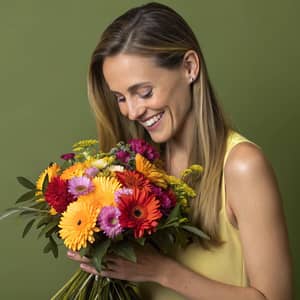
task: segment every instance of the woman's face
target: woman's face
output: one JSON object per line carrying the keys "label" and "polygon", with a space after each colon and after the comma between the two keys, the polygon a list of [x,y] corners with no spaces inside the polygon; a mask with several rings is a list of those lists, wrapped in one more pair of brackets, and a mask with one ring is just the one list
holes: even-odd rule
{"label": "woman's face", "polygon": [[153,141],[160,143],[165,142],[179,134],[191,109],[190,75],[188,70],[183,64],[177,70],[170,70],[158,67],[154,63],[153,58],[134,55],[123,54],[119,54],[115,56],[105,58],[103,65],[103,73],[106,81],[111,91],[115,96],[122,114],[129,119],[140,123],[149,133]]}

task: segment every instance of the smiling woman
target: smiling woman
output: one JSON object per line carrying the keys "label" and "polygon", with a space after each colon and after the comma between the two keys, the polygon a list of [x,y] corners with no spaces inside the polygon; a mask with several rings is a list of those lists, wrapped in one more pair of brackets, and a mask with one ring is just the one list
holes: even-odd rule
{"label": "smiling woman", "polygon": [[[209,241],[205,240],[200,244],[192,243],[185,249],[175,249],[172,258],[152,251],[137,252],[137,264],[118,257],[107,257],[107,268],[100,275],[139,282],[139,291],[142,299],[191,299],[204,300],[218,299],[271,300],[292,299],[291,261],[286,226],[277,183],[273,170],[260,147],[236,131],[226,118],[215,96],[199,44],[193,32],[184,19],[169,7],[156,3],[149,3],[129,10],[112,22],[104,32],[92,55],[88,77],[89,100],[95,113],[99,136],[100,147],[106,151],[119,141],[134,138],[143,138],[161,147],[166,164],[167,172],[177,176],[192,163],[200,164],[205,167],[202,176],[190,182],[196,189],[197,195],[191,204],[191,220],[211,236]],[[98,274],[86,257],[82,257],[76,252],[69,252],[70,258],[80,262],[82,269],[94,274]],[[141,211],[135,211],[145,217]]]}
{"label": "smiling woman", "polygon": [[[123,116],[142,125],[148,132],[154,142],[159,143],[165,142],[175,136],[180,128],[180,136],[193,131],[191,119],[193,118],[192,103],[190,95],[190,76],[196,77],[199,69],[199,62],[198,57],[195,51],[188,51],[185,56],[185,64],[182,64],[178,69],[172,70],[157,66],[153,58],[146,57],[135,55],[121,54],[114,56],[105,58],[103,65],[103,73],[106,81],[112,90],[116,95],[120,111]],[[181,138],[178,134],[176,138]]]}

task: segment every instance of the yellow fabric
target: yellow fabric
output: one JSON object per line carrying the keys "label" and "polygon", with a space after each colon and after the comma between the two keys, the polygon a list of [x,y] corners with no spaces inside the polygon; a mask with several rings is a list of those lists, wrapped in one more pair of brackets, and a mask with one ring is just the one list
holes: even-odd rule
{"label": "yellow fabric", "polygon": [[[220,219],[220,231],[221,239],[227,242],[219,248],[212,250],[207,250],[198,245],[193,244],[176,255],[177,260],[197,273],[201,274],[209,278],[225,283],[243,287],[248,285],[248,283],[243,260],[243,255],[239,237],[239,231],[234,227],[233,227],[228,218],[225,205],[225,193],[224,176],[222,176],[222,203],[219,215]],[[155,283],[139,283],[139,291],[143,300],[182,300],[184,298],[178,294]],[[228,155],[231,149],[237,144],[245,141],[255,144],[236,131],[231,131],[227,141],[227,146],[223,164],[223,170]]]}

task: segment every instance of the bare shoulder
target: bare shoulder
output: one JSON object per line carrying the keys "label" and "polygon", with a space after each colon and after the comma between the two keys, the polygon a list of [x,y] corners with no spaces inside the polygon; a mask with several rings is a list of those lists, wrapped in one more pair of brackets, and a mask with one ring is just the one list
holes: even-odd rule
{"label": "bare shoulder", "polygon": [[226,186],[226,193],[227,201],[232,211],[237,222],[246,265],[247,274],[251,284],[265,295],[267,299],[291,299],[292,287],[292,275],[291,259],[289,247],[287,227],[284,214],[281,196],[278,185],[275,173],[271,164],[262,150],[252,143],[246,142],[242,142],[232,148],[228,156],[224,169],[224,174]]}
{"label": "bare shoulder", "polygon": [[244,174],[249,175],[255,171],[266,168],[273,172],[271,165],[266,156],[261,149],[252,143],[248,142],[241,142],[233,147],[230,152],[227,159],[225,166],[224,172],[227,177]]}
{"label": "bare shoulder", "polygon": [[[269,201],[268,205],[275,206],[280,206],[281,201],[280,197],[280,193],[276,176],[273,168],[270,162],[262,150],[254,144],[247,142],[243,142],[234,146],[228,156],[224,169],[224,174],[226,185],[227,201],[235,217],[238,218],[239,211],[249,205],[258,205],[257,201]],[[263,197],[262,194],[269,195],[269,197]],[[246,201],[251,201],[251,203],[246,203]],[[252,197],[246,196],[248,195],[252,195]]]}

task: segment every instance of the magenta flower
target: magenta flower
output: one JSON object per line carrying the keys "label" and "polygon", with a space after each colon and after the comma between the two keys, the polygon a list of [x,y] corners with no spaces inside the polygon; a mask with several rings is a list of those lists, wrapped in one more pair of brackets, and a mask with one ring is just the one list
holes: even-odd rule
{"label": "magenta flower", "polygon": [[94,186],[90,178],[86,177],[87,176],[84,176],[80,177],[75,177],[69,180],[68,183],[68,189],[69,193],[76,197],[78,197],[81,195],[85,195],[93,191],[94,190]]}
{"label": "magenta flower", "polygon": [[125,163],[129,163],[128,162],[130,158],[130,153],[127,153],[129,152],[123,150],[119,150],[116,154],[116,158],[121,162]]}
{"label": "magenta flower", "polygon": [[73,160],[75,156],[75,154],[73,153],[65,153],[67,154],[63,154],[59,157],[62,159],[68,161],[69,160]]}
{"label": "magenta flower", "polygon": [[131,188],[120,188],[122,189],[117,189],[119,190],[115,191],[114,195],[114,199],[116,203],[118,203],[121,195],[125,194],[126,195],[132,195],[133,191]]}
{"label": "magenta flower", "polygon": [[96,176],[99,172],[99,169],[95,167],[91,167],[87,169],[86,169],[84,173],[84,175],[86,175],[88,177],[92,178]]}
{"label": "magenta flower", "polygon": [[171,189],[167,190],[163,190],[163,189],[154,185],[152,185],[151,188],[153,194],[160,200],[160,205],[161,211],[164,215],[168,216],[171,210],[171,209],[175,207],[176,203],[176,197],[172,190]]}
{"label": "magenta flower", "polygon": [[109,238],[113,238],[122,232],[122,228],[119,222],[119,217],[121,214],[120,210],[116,207],[112,206],[106,206],[104,207],[103,207],[99,215],[97,220],[100,227]]}
{"label": "magenta flower", "polygon": [[152,162],[160,157],[159,152],[151,145],[145,141],[141,139],[131,139],[129,142],[131,150],[132,150],[136,153],[139,153],[150,161]]}

